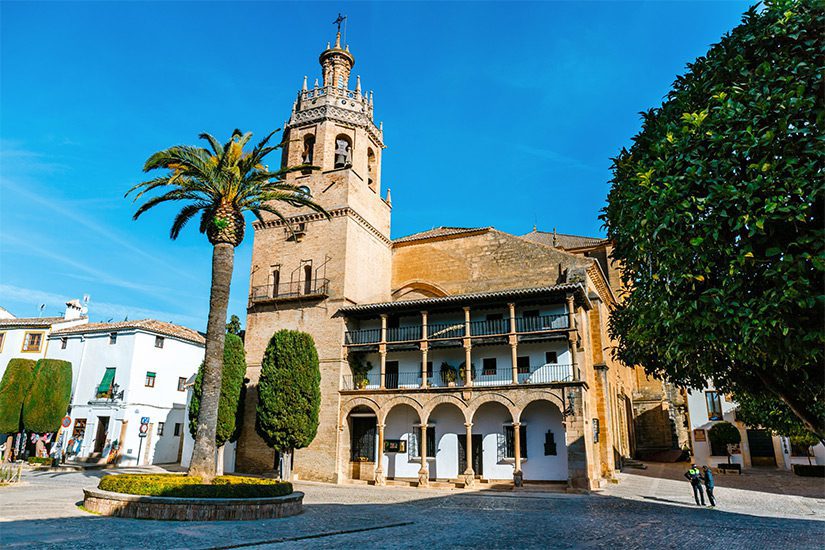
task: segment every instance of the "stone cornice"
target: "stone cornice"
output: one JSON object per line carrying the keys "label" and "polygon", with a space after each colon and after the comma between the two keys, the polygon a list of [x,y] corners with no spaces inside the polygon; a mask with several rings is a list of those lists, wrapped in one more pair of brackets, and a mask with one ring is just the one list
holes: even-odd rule
{"label": "stone cornice", "polygon": [[378,145],[384,148],[381,132],[366,113],[345,109],[331,105],[323,105],[305,110],[293,111],[291,118],[286,127],[290,128],[320,122],[326,120],[333,121],[356,126],[365,129],[368,133]]}
{"label": "stone cornice", "polygon": [[[285,220],[275,219],[268,220],[263,222],[259,221],[253,222],[253,229],[258,230],[272,228],[284,227],[288,224],[292,224],[326,220],[326,216],[320,213],[313,212],[311,213],[290,217]],[[334,209],[328,211],[330,218],[347,217],[354,219],[380,240],[386,244],[391,245],[392,241],[363,217],[350,207]]]}

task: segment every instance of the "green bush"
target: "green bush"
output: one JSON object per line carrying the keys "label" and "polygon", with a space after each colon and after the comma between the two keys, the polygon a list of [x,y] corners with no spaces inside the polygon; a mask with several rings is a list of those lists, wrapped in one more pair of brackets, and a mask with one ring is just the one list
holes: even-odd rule
{"label": "green bush", "polygon": [[[239,434],[240,422],[242,418],[242,392],[243,382],[247,366],[243,342],[239,336],[230,333],[225,336],[224,356],[216,433],[216,443],[218,447],[222,446],[228,441],[236,441]],[[192,397],[189,408],[189,427],[191,435],[195,438],[202,394],[203,366],[202,362],[194,383]]]}
{"label": "green bush", "polygon": [[263,498],[289,495],[294,491],[291,483],[267,479],[238,476],[220,476],[215,478],[211,484],[204,483],[200,477],[177,474],[122,474],[118,475],[108,475],[101,479],[98,489],[127,494],[185,498]]}
{"label": "green bush", "polygon": [[61,421],[67,412],[71,396],[72,374],[72,364],[67,361],[51,359],[39,359],[35,365],[32,383],[25,400],[23,410],[23,424],[27,431],[38,433],[54,432],[58,430]]}
{"label": "green bush", "polygon": [[27,462],[29,464],[37,464],[52,465],[53,461],[53,457],[28,457]]}
{"label": "green bush", "polygon": [[33,379],[33,372],[36,364],[35,360],[15,358],[9,361],[0,383],[0,433],[12,434],[20,431],[21,417],[23,404],[29,392]]}
{"label": "green bush", "polygon": [[299,331],[282,330],[275,333],[268,344],[262,363],[259,387],[259,399],[256,411],[256,430],[269,446],[281,452],[289,452],[293,449],[305,447],[311,443],[317,433],[320,403],[320,374],[318,357],[314,342],[310,335]]}

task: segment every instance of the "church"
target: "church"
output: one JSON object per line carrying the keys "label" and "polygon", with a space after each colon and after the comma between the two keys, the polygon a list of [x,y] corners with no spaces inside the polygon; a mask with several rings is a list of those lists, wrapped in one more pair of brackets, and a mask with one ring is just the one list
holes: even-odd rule
{"label": "church", "polygon": [[633,456],[633,413],[634,369],[612,359],[606,323],[620,280],[609,260],[611,244],[603,239],[536,231],[520,236],[489,228],[440,227],[395,239],[390,238],[392,206],[389,192],[382,189],[383,130],[373,119],[373,94],[363,91],[359,77],[351,75],[356,59],[339,35],[320,55],[321,79],[310,86],[305,78],[284,131],[283,166],[312,165],[320,169],[289,174],[287,178],[330,212],[330,217],[290,207],[285,213],[288,223],[273,216],[255,224],[246,334],[249,385],[243,430],[237,446],[237,471],[266,472],[275,468],[275,454],[255,432],[255,408],[261,360],[271,335],[281,329],[302,330],[314,337],[320,360],[322,401],[317,436],[310,445],[294,454],[293,472],[297,479],[383,485],[483,487],[487,484],[555,483],[574,490],[592,490],[613,479],[624,457]]}

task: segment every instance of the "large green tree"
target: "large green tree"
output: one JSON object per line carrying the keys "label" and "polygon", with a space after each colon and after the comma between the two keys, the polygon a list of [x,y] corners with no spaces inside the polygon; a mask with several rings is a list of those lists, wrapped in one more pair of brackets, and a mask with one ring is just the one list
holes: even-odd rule
{"label": "large green tree", "polygon": [[[301,331],[280,330],[273,335],[265,351],[261,367],[256,414],[256,430],[268,445],[286,456],[284,463],[288,467],[292,450],[308,446],[316,436],[319,420],[320,398],[320,371],[317,351],[312,336]],[[289,478],[288,472],[282,472],[285,478]]]}
{"label": "large green tree", "polygon": [[52,359],[39,359],[34,367],[33,380],[26,396],[23,406],[23,424],[26,430],[37,433],[55,432],[59,429],[62,418],[66,415],[70,403],[72,383],[72,364],[67,361]]}
{"label": "large green tree", "polygon": [[[221,447],[228,441],[236,441],[238,434],[238,419],[241,406],[240,400],[247,365],[243,343],[238,335],[228,333],[225,338],[224,357],[222,368],[221,389],[218,412],[218,421],[216,427],[216,447]],[[192,396],[189,407],[190,431],[194,439],[196,434],[203,390],[203,382],[204,364],[202,363],[194,382]]]}
{"label": "large green tree", "polygon": [[144,164],[144,171],[164,170],[164,174],[136,185],[127,194],[135,193],[135,201],[155,190],[162,189],[164,193],[148,199],[135,211],[134,220],[156,205],[171,201],[185,202],[172,223],[170,237],[175,240],[183,228],[194,216],[200,215],[200,232],[206,235],[213,248],[212,259],[212,272],[203,381],[203,393],[191,465],[188,473],[210,480],[215,476],[215,440],[221,384],[221,366],[224,346],[226,317],[234,258],[234,250],[243,240],[245,228],[244,212],[248,211],[261,221],[266,212],[284,220],[281,207],[285,205],[304,207],[326,213],[307,193],[283,180],[288,172],[308,168],[301,166],[271,172],[263,163],[266,156],[285,144],[268,145],[275,131],[262,140],[250,152],[243,152],[252,134],[235,130],[223,146],[210,134],[199,135],[208,143],[209,148],[184,145],[174,146],[153,154]]}
{"label": "large green tree", "polygon": [[609,237],[615,243],[614,258],[621,264],[624,283],[631,290],[610,318],[610,331],[618,341],[617,356],[627,364],[643,364],[648,372],[687,386],[703,387],[709,377],[720,391],[782,401],[811,432],[825,436],[824,318],[825,230],[823,190],[825,171],[823,76],[825,72],[825,12],[820,1],[768,1],[763,9],[751,8],[741,23],[679,76],[662,106],[644,113],[642,130],[614,160],[612,186],[603,216]]}
{"label": "large green tree", "polygon": [[16,358],[9,360],[0,383],[0,433],[7,434],[13,434],[19,432],[21,427],[23,405],[30,390],[34,378],[33,374],[36,364],[35,360]]}

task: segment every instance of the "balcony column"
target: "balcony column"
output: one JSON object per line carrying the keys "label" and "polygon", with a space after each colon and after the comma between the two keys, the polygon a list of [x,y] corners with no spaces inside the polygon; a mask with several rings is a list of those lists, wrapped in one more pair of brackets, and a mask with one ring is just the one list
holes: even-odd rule
{"label": "balcony column", "polygon": [[465,486],[469,488],[475,486],[475,477],[472,460],[473,455],[472,448],[472,427],[473,423],[465,423],[466,435],[465,452],[467,465],[463,474]]}
{"label": "balcony column", "polygon": [[575,300],[573,294],[568,294],[566,298],[567,304],[568,328],[568,335],[569,347],[571,358],[571,365],[573,380],[580,380],[580,375],[578,365],[577,345],[578,335],[578,331],[575,324],[575,318],[574,314],[575,310]]}
{"label": "balcony column", "polygon": [[511,347],[512,384],[518,384],[518,349],[517,351],[518,342],[516,333],[517,331],[515,313],[515,303],[508,303],[510,320],[509,339],[509,343]]}
{"label": "balcony column", "polygon": [[427,328],[428,314],[425,310],[421,312],[422,318],[422,334],[421,351],[422,357],[421,374],[422,378],[420,387],[425,390],[428,386],[427,372],[428,352],[428,326]]}
{"label": "balcony column", "polygon": [[427,459],[427,424],[423,422],[420,426],[421,430],[421,438],[419,443],[420,463],[420,468],[418,472],[419,482],[418,487],[427,487],[429,484],[429,475]]}
{"label": "balcony column", "polygon": [[385,389],[386,361],[386,353],[387,355],[386,347],[387,325],[387,314],[381,314],[381,337],[379,345],[380,363],[380,374],[379,389]]}
{"label": "balcony column", "polygon": [[375,485],[385,485],[385,478],[383,470],[384,438],[384,432],[385,424],[377,424],[378,440],[378,450],[375,473]]}
{"label": "balcony column", "polygon": [[465,335],[464,339],[465,361],[464,386],[468,387],[472,386],[472,357],[471,348],[472,350],[470,311],[470,307],[464,307],[465,317]]}
{"label": "balcony column", "polygon": [[521,488],[523,480],[523,475],[521,467],[521,459],[522,461],[520,445],[520,422],[513,422],[514,438],[514,485]]}

